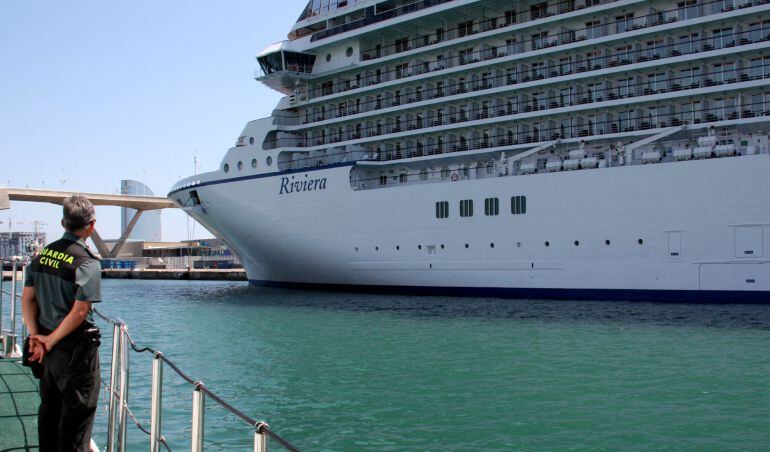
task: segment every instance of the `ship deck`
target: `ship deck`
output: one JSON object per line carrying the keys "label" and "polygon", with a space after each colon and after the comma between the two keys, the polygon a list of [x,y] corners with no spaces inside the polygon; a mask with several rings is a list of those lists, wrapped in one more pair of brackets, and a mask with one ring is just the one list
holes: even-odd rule
{"label": "ship deck", "polygon": [[0,359],[0,451],[25,451],[38,449],[37,420],[37,411],[39,404],[38,384],[28,368],[21,365],[19,359]]}

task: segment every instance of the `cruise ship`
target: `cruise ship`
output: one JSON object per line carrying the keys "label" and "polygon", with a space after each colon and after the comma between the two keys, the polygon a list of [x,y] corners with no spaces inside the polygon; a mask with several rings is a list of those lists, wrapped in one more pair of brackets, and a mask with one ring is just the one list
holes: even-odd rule
{"label": "cruise ship", "polygon": [[251,284],[296,288],[531,298],[741,302],[770,302],[770,1],[766,0],[386,0],[315,0],[308,3],[284,40],[258,53],[255,79],[283,95],[270,117],[249,121],[216,170],[183,179],[170,189],[169,197],[239,254]]}

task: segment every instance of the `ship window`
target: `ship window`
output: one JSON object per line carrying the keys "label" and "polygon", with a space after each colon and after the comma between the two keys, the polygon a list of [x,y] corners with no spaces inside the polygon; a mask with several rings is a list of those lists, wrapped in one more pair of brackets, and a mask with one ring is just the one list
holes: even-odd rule
{"label": "ship window", "polygon": [[351,57],[353,54],[353,49],[352,47],[348,47],[346,50],[346,55],[347,57]]}
{"label": "ship window", "polygon": [[609,246],[611,243],[612,242],[608,239],[604,241],[605,245]]}
{"label": "ship window", "polygon": [[424,181],[428,179],[428,171],[424,169],[420,171],[420,175],[419,176],[421,181]]}
{"label": "ship window", "polygon": [[639,238],[638,240],[638,244],[641,245],[643,245],[644,242],[643,239]]}
{"label": "ship window", "polygon": [[400,173],[398,177],[400,183],[404,183],[407,182],[408,178],[408,177],[407,173]]}
{"label": "ship window", "polygon": [[223,167],[223,169],[225,173],[229,172],[229,164],[225,163]]}
{"label": "ship window", "polygon": [[254,138],[252,137],[250,137],[249,140],[250,145],[253,145],[254,143]]}
{"label": "ship window", "polygon": [[379,177],[379,181],[380,185],[386,185],[387,183],[387,175],[382,175]]}
{"label": "ship window", "polygon": [[256,168],[258,163],[257,159],[252,159],[251,164],[252,168]]}
{"label": "ship window", "polygon": [[325,60],[326,58],[326,62],[330,62],[332,57],[331,58],[331,54],[327,54]]}
{"label": "ship window", "polygon": [[266,160],[266,162],[267,166],[271,166],[272,164],[272,157],[270,156],[268,156]]}
{"label": "ship window", "polygon": [[449,202],[447,201],[439,201],[441,202],[436,202],[436,218],[448,218],[449,214]]}
{"label": "ship window", "polygon": [[469,217],[473,216],[473,200],[469,199],[467,200],[461,200],[460,203],[460,216],[463,217]]}
{"label": "ship window", "polygon": [[546,241],[545,244],[546,247],[549,247],[550,246],[550,242],[548,241]]}
{"label": "ship window", "polygon": [[516,215],[517,214],[526,214],[526,196],[513,196],[511,199],[511,213]]}
{"label": "ship window", "polygon": [[494,216],[499,215],[499,198],[485,198],[485,216]]}
{"label": "ship window", "polygon": [[237,167],[240,172],[243,168],[243,163],[242,161],[238,161],[237,166]]}
{"label": "ship window", "polygon": [[495,244],[494,246],[494,243],[490,243],[490,248],[494,248]]}

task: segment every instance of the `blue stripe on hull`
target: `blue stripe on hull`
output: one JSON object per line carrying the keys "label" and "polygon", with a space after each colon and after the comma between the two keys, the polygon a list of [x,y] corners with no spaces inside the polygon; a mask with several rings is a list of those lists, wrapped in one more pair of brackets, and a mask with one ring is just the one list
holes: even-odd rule
{"label": "blue stripe on hull", "polygon": [[472,297],[492,297],[496,298],[577,300],[677,302],[686,303],[744,303],[765,304],[770,303],[770,291],[710,291],[688,290],[647,290],[625,289],[567,289],[521,288],[467,287],[394,286],[370,285],[371,286],[355,285],[286,282],[274,281],[249,280],[250,284],[256,286],[308,290],[343,292],[376,293]]}

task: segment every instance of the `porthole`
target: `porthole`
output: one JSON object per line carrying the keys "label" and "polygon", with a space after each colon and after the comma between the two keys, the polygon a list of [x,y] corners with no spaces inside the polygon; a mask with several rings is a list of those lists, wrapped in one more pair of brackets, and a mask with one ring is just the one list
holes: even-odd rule
{"label": "porthole", "polygon": [[237,166],[237,168],[240,172],[243,168],[243,163],[242,161],[238,161]]}
{"label": "porthole", "polygon": [[254,138],[252,137],[250,137],[249,140],[250,145],[253,145],[254,143]]}
{"label": "porthole", "polygon": [[423,249],[422,248],[421,244],[420,246],[419,244],[417,248],[419,249],[417,250],[419,250]]}
{"label": "porthole", "polygon": [[575,247],[579,246],[580,242],[576,240],[575,242],[574,240],[574,246],[577,246]]}
{"label": "porthole", "polygon": [[379,247],[377,246],[375,246],[375,251],[379,251]]}
{"label": "porthole", "polygon": [[521,248],[522,245],[521,242],[517,242],[516,244],[517,248]]}
{"label": "porthole", "polygon": [[494,243],[490,243],[490,248],[494,248],[495,244],[494,246]]}
{"label": "porthole", "polygon": [[257,161],[258,163],[257,159],[252,159],[251,164],[252,168],[257,168]]}
{"label": "porthole", "polygon": [[445,245],[443,244],[441,244],[440,247],[441,249],[445,249]]}
{"label": "porthole", "polygon": [[608,239],[604,241],[605,245],[609,246],[611,243],[612,242]]}
{"label": "porthole", "polygon": [[400,246],[397,245],[396,248],[396,250],[400,250]]}
{"label": "porthole", "polygon": [[548,241],[546,241],[545,244],[546,247],[549,247],[550,246],[550,242]]}
{"label": "porthole", "polygon": [[225,163],[223,167],[224,172],[227,173],[229,172],[229,164]]}
{"label": "porthole", "polygon": [[267,166],[271,166],[273,160],[271,156],[268,156],[266,159],[266,164]]}
{"label": "porthole", "polygon": [[326,60],[326,62],[330,62],[331,60],[331,54],[327,54],[325,58]]}
{"label": "porthole", "polygon": [[347,57],[351,57],[353,54],[353,49],[352,47],[348,47],[346,50],[346,55]]}
{"label": "porthole", "polygon": [[638,242],[639,245],[643,245],[644,243],[643,239],[639,238],[637,242]]}
{"label": "porthole", "polygon": [[357,253],[359,251],[359,249],[357,246],[354,248]]}
{"label": "porthole", "polygon": [[467,250],[469,248],[469,244],[465,243],[467,244],[464,245]]}

